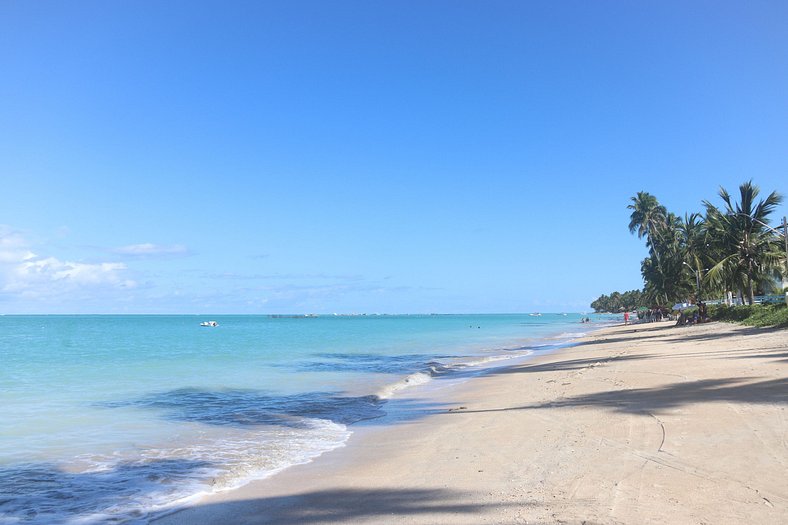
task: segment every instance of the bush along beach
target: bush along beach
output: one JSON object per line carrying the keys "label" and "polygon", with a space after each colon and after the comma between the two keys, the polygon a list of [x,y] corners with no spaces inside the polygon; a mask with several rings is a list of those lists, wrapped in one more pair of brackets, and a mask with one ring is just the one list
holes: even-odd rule
{"label": "bush along beach", "polygon": [[723,304],[709,307],[709,315],[712,320],[741,323],[749,326],[762,327],[771,327],[788,328],[788,307],[784,304],[775,304],[728,306]]}

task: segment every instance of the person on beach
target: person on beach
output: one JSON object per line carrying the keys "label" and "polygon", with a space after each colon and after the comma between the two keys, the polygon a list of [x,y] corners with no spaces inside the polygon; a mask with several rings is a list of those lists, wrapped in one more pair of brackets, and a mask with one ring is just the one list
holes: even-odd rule
{"label": "person on beach", "polygon": [[708,319],[707,308],[705,303],[703,302],[699,302],[698,306],[699,308],[700,322],[706,322]]}
{"label": "person on beach", "polygon": [[624,321],[625,325],[627,325],[629,320],[629,314],[628,312],[624,312]]}

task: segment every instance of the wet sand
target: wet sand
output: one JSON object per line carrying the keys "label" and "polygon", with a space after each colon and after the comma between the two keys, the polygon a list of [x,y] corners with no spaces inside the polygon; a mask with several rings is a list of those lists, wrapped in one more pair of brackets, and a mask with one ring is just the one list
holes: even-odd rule
{"label": "wet sand", "polygon": [[459,384],[435,382],[429,389],[414,389],[397,401],[398,421],[388,419],[357,426],[348,446],[240,489],[210,496],[188,508],[155,521],[160,525],[182,524],[343,523],[471,524],[482,523],[674,523],[679,524],[788,523],[788,331],[750,328],[718,323],[684,327],[658,323],[608,328],[592,334],[576,346],[513,365],[498,368]]}

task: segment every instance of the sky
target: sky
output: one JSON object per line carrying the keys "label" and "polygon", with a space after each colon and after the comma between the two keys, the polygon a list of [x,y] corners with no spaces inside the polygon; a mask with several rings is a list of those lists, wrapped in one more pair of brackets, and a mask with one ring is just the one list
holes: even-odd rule
{"label": "sky", "polygon": [[[582,312],[602,293],[641,288],[640,262],[647,254],[644,242],[628,232],[630,197],[648,190],[674,213],[701,211],[704,198],[717,204],[720,185],[732,192],[750,178],[766,193],[788,191],[788,2],[664,1],[321,1],[243,2],[167,1],[66,2],[6,0],[0,3],[0,313],[409,313]],[[773,217],[775,226],[788,211],[784,204]]]}

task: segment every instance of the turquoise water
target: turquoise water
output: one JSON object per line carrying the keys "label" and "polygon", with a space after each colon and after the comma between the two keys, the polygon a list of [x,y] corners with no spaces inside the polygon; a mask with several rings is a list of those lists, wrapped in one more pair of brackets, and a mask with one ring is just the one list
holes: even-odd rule
{"label": "turquoise water", "polygon": [[201,494],[236,487],[252,479],[264,477],[342,445],[350,437],[353,423],[384,416],[388,400],[406,388],[560,345],[588,330],[577,314],[549,314],[541,315],[337,316],[274,318],[263,316],[217,316],[218,327],[200,327],[199,323],[209,318],[188,316],[0,316],[0,398],[4,421],[0,437],[0,523],[86,523],[125,520],[145,522],[153,514]]}

